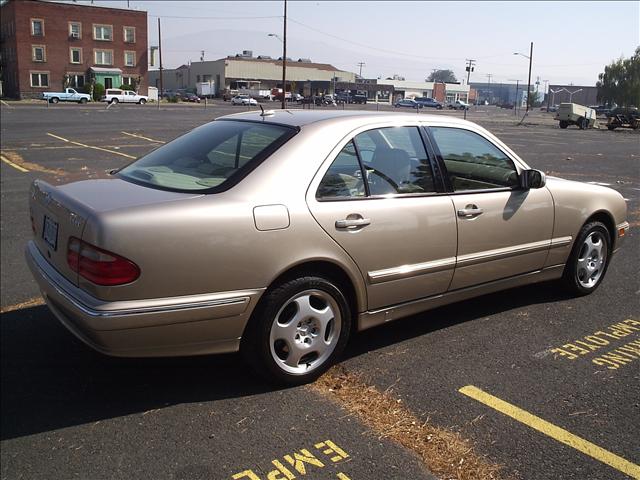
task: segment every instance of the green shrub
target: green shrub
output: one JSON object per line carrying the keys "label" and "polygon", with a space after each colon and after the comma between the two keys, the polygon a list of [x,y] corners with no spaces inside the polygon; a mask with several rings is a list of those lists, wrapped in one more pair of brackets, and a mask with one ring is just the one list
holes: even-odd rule
{"label": "green shrub", "polygon": [[132,91],[136,91],[135,90],[133,85],[123,84],[118,87],[122,90]]}
{"label": "green shrub", "polygon": [[93,97],[94,101],[99,101],[104,94],[105,92],[105,88],[102,84],[96,83],[94,86]]}
{"label": "green shrub", "polygon": [[176,96],[170,96],[172,97],[168,97],[167,100],[170,103],[178,103],[178,97]]}

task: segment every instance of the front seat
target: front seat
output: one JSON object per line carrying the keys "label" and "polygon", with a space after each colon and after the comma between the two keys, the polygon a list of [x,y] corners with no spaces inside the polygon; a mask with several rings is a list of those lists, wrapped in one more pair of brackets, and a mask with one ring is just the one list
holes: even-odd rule
{"label": "front seat", "polygon": [[[374,154],[370,165],[375,171],[368,176],[370,191],[371,195],[382,195],[392,193],[400,193],[399,189],[404,185],[411,183],[411,160],[408,153],[405,150],[393,148],[377,148]],[[394,185],[384,177],[386,177],[396,184]]]}

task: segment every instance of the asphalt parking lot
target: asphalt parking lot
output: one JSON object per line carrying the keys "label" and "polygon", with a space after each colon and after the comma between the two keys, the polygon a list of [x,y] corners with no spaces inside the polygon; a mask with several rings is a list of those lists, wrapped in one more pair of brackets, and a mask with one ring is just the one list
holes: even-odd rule
{"label": "asphalt parking lot", "polygon": [[[29,184],[36,177],[55,183],[107,176],[106,172],[217,116],[247,109],[217,102],[212,105],[129,106],[17,104],[2,105],[1,110],[1,346],[1,478],[149,478],[266,479],[295,478],[352,480],[433,478],[417,454],[377,431],[330,396],[309,387],[275,389],[249,374],[237,355],[170,359],[114,359],[97,354],[71,336],[38,300],[38,290],[24,262],[22,250],[31,233],[27,203]],[[503,478],[609,480],[640,477],[640,196],[640,134],[629,130],[560,130],[550,115],[535,112],[519,127],[513,111],[473,106],[467,117],[491,130],[533,167],[569,179],[608,185],[627,198],[629,230],[623,250],[615,256],[602,286],[589,297],[569,298],[551,283],[516,289],[445,307],[358,334],[351,342],[341,365],[379,392],[388,392],[421,421],[459,432],[491,461],[503,465]],[[463,113],[428,111],[439,115]]]}

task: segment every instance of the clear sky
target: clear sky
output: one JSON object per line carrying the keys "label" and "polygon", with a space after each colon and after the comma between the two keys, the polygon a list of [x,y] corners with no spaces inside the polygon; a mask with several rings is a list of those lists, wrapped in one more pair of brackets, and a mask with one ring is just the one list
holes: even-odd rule
{"label": "clear sky", "polygon": [[[512,79],[527,80],[528,60],[512,53],[519,52],[529,56],[530,42],[534,42],[532,80],[593,86],[605,65],[621,56],[629,57],[640,44],[640,1],[554,2],[439,2],[365,1],[349,2],[311,1],[288,1],[288,28],[287,56],[296,59],[302,57],[321,63],[330,63],[341,69],[359,72],[358,62],[365,62],[361,73],[368,78],[387,77],[398,74],[409,80],[424,80],[433,69],[452,69],[460,81],[465,75],[465,59],[475,59],[477,64],[470,80],[486,82],[490,73],[492,82],[507,82]],[[149,17],[149,45],[157,45],[157,16],[161,16],[162,28],[163,66],[169,69],[200,58],[202,49],[206,60],[213,60],[250,49],[257,55],[282,56],[282,43],[267,33],[282,35],[283,2],[259,1],[151,1],[129,0],[130,8],[148,11]],[[94,1],[95,5],[127,8],[126,0]],[[89,0],[78,0],[77,4],[89,4]]]}

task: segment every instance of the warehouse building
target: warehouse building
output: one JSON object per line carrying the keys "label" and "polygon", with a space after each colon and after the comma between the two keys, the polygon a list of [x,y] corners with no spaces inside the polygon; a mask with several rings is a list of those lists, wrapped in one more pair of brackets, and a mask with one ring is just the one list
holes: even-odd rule
{"label": "warehouse building", "polygon": [[598,104],[597,95],[597,87],[593,86],[560,85],[559,85],[549,85],[549,91],[545,100],[545,104],[549,101],[549,105],[554,105],[567,102],[575,103],[586,106]]}
{"label": "warehouse building", "polygon": [[[164,90],[189,89],[195,90],[197,83],[211,82],[217,97],[225,92],[249,89],[270,90],[274,88],[282,88],[282,58],[274,59],[267,56],[254,57],[252,51],[244,51],[243,53],[212,61],[193,62],[173,70],[163,70],[163,86]],[[337,82],[354,82],[356,77],[355,73],[343,71],[329,64],[315,63],[308,59],[287,59],[286,70],[287,90],[302,94],[307,89],[319,92],[332,90],[331,86]],[[160,88],[159,70],[149,71],[149,84]]]}
{"label": "warehouse building", "polygon": [[117,88],[124,84],[131,85],[141,93],[146,94],[147,56],[147,13],[142,11],[31,0],[10,0],[2,4],[0,26],[2,42],[2,74],[4,95],[15,98],[30,98],[39,97],[43,91],[59,91],[67,87],[74,87],[81,90],[93,83],[101,84],[106,88]]}

